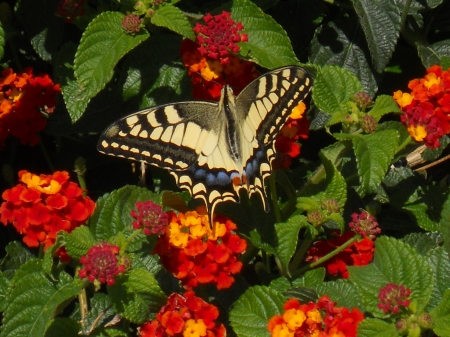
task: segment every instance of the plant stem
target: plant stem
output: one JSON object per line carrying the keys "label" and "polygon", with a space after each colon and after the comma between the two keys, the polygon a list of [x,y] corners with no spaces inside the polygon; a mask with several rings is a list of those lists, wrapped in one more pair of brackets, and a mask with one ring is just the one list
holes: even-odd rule
{"label": "plant stem", "polygon": [[269,179],[269,183],[270,187],[271,197],[275,215],[276,223],[278,223],[282,222],[280,210],[278,203],[278,199],[276,190],[275,171],[273,171]]}

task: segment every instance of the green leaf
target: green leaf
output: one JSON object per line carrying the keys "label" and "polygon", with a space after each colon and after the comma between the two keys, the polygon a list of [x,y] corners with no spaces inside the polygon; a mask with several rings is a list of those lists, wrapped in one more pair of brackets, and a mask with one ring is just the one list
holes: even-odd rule
{"label": "green leaf", "polygon": [[433,288],[433,278],[431,269],[425,258],[421,256],[410,246],[390,237],[382,236],[377,239],[375,243],[375,253],[373,263],[362,267],[348,267],[350,275],[349,280],[353,282],[356,286],[360,297],[366,309],[376,317],[386,317],[377,306],[379,301],[378,296],[380,289],[389,283],[393,283],[399,285],[403,285],[411,290],[410,300],[417,301],[417,311],[420,312],[425,308],[429,301]]}
{"label": "green leaf", "polygon": [[163,27],[167,28],[185,37],[195,41],[195,35],[191,26],[188,20],[182,11],[177,7],[173,6],[169,4],[165,4],[157,9],[151,19],[152,24]]}
{"label": "green leaf", "polygon": [[338,201],[340,207],[344,206],[347,200],[347,185],[345,179],[330,159],[329,159],[320,151],[319,155],[323,163],[326,173],[326,181],[327,185],[325,193],[327,199],[333,199]]}
{"label": "green leaf", "polygon": [[[378,88],[375,76],[376,72],[368,62],[370,56],[359,20],[356,17],[351,19],[337,19],[323,25],[317,30],[311,45],[311,51],[310,62],[321,66],[330,65],[338,66],[348,70],[356,76],[362,83],[364,90],[373,97]],[[332,90],[326,93],[331,94],[336,88],[332,88]]]}
{"label": "green leaf", "polygon": [[243,23],[244,29],[241,33],[248,34],[248,42],[239,43],[241,55],[248,55],[252,61],[266,68],[271,69],[287,65],[299,65],[299,62],[292,48],[291,42],[285,31],[271,16],[266,14],[250,0],[233,0],[233,4],[231,12],[233,21]]}
{"label": "green leaf", "polygon": [[367,318],[358,324],[357,333],[358,337],[397,337],[399,336],[396,328],[394,324],[383,321],[378,319],[371,318]]}
{"label": "green leaf", "polygon": [[18,3],[17,15],[31,41],[31,45],[38,55],[45,61],[51,61],[53,52],[54,53],[58,50],[63,39],[65,23],[63,19],[55,15],[59,2],[58,0],[50,0],[43,3],[32,0],[23,0]]}
{"label": "green leaf", "polygon": [[95,293],[93,297],[91,298],[89,303],[90,305],[85,321],[84,320],[83,333],[86,335],[88,335],[93,326],[102,326],[112,320],[116,314],[113,308],[112,301],[111,297],[103,293]]}
{"label": "green leaf", "polygon": [[76,228],[70,233],[64,233],[65,248],[68,254],[74,259],[78,260],[84,255],[85,255],[90,248],[97,243],[93,235],[90,231],[89,227],[85,226],[81,226]]}
{"label": "green leaf", "polygon": [[379,95],[377,98],[373,107],[368,113],[368,115],[372,116],[378,122],[385,114],[392,113],[400,113],[402,112],[392,96],[384,95]]}
{"label": "green leaf", "polygon": [[433,275],[435,281],[433,290],[428,307],[430,309],[436,307],[442,299],[446,291],[449,287],[450,283],[450,263],[449,254],[441,246],[430,251],[429,252],[426,257],[428,262],[432,269]]}
{"label": "green leaf", "polygon": [[442,337],[450,335],[450,289],[447,289],[439,305],[435,309],[430,312],[431,316],[432,316],[434,325],[433,330],[437,335]]}
{"label": "green leaf", "polygon": [[279,314],[283,311],[283,306],[285,299],[283,295],[270,288],[261,286],[256,286],[250,288],[241,295],[230,312],[230,323],[235,333],[241,337],[259,337],[270,336],[267,326],[269,319],[273,316]]}
{"label": "green leaf", "polygon": [[431,250],[438,247],[442,238],[441,234],[437,232],[432,233],[428,232],[426,233],[412,233],[407,235],[400,240],[405,243],[406,243],[412,247],[421,255],[425,256]]}
{"label": "green leaf", "polygon": [[[124,232],[128,236],[133,232],[132,223],[134,220],[130,214],[132,210],[136,208],[135,205],[137,201],[145,201],[150,200],[157,204],[161,204],[161,196],[146,189],[135,186],[126,186],[122,188],[114,191],[101,197],[97,200],[96,207],[94,212],[90,219],[90,229],[97,241],[106,241],[115,236],[120,232]],[[129,247],[130,251],[133,248]]]}
{"label": "green leaf", "polygon": [[[398,147],[397,149],[403,149],[405,145],[406,144],[410,143],[411,139],[411,138],[404,124],[398,121],[387,121],[377,125],[378,126],[377,131],[390,130],[395,130],[398,134],[399,136]],[[397,150],[395,151],[398,152]]]}
{"label": "green leaf", "polygon": [[322,267],[318,267],[318,268],[308,271],[301,277],[296,279],[292,282],[292,286],[297,287],[306,287],[313,288],[318,285],[322,283],[325,277],[326,270]]}
{"label": "green leaf", "polygon": [[114,68],[118,61],[127,53],[148,38],[149,34],[143,30],[135,35],[130,35],[126,34],[121,25],[124,15],[118,12],[104,12],[91,21],[83,34],[75,56],[75,76],[85,95],[90,98],[94,97],[97,93],[101,91],[112,78],[114,72]]}
{"label": "green leaf", "polygon": [[310,288],[302,287],[298,287],[300,288],[293,288],[289,289],[282,294],[286,297],[284,298],[289,298],[289,299],[293,298],[299,300],[301,304],[302,303],[317,302],[319,298],[318,294],[317,293],[314,289]]}
{"label": "green leaf", "polygon": [[59,276],[60,278],[58,282],[52,282],[45,274],[42,270],[41,261],[37,259],[33,259],[26,262],[17,272],[13,280],[11,289],[7,298],[8,305],[3,316],[3,323],[1,337],[28,336],[44,336],[49,322],[58,313],[58,307],[68,300],[75,297],[81,289],[72,279],[72,278],[63,272]]}
{"label": "green leaf", "polygon": [[352,141],[355,154],[357,160],[357,164],[360,181],[360,185],[358,188],[358,193],[363,196],[374,192],[383,180],[388,169],[389,165],[394,157],[398,142],[398,133],[394,130],[386,130],[367,135],[353,134],[333,134],[338,140],[351,139]]}
{"label": "green leaf", "polygon": [[382,1],[372,0],[355,0],[353,4],[365,34],[375,67],[376,71],[380,73],[384,70],[391,57],[396,45],[400,30],[400,23],[401,17],[397,3],[393,0]]}
{"label": "green leaf", "polygon": [[1,264],[2,266],[2,270],[4,274],[8,279],[12,279],[18,269],[29,260],[34,258],[34,257],[27,248],[26,248],[20,243],[16,241],[12,241],[4,248],[7,254],[3,259]]}
{"label": "green leaf", "polygon": [[143,269],[135,268],[130,271],[129,274],[116,278],[116,283],[108,288],[108,292],[111,296],[112,301],[117,312],[130,321],[137,324],[141,324],[147,320],[151,312],[157,312],[166,301],[166,297],[152,274]]}
{"label": "green leaf", "polygon": [[263,251],[270,254],[275,255],[276,253],[276,249],[269,244],[265,242],[263,242],[261,236],[256,230],[252,230],[250,233],[250,237],[248,238],[254,246]]}
{"label": "green leaf", "polygon": [[5,38],[5,33],[2,26],[1,21],[0,23],[0,61],[3,58],[4,54],[4,49],[6,41]]}
{"label": "green leaf", "polygon": [[45,334],[45,337],[62,337],[60,336],[69,337],[79,337],[79,331],[81,326],[75,319],[66,317],[59,317],[52,320]]}
{"label": "green leaf", "polygon": [[325,295],[329,296],[332,301],[337,302],[338,306],[342,307],[346,307],[350,309],[354,308],[358,308],[360,311],[364,311],[361,301],[355,286],[347,280],[339,279],[339,280],[327,282],[318,283],[313,287],[317,292],[321,296]]}
{"label": "green leaf", "polygon": [[450,39],[446,40],[443,40],[435,43],[428,46],[418,45],[418,53],[422,61],[423,65],[427,68],[437,64],[440,65],[443,57],[450,57]]}
{"label": "green leaf", "polygon": [[280,262],[284,272],[289,276],[288,265],[296,249],[298,241],[298,236],[301,228],[310,226],[305,216],[301,215],[297,215],[288,219],[287,222],[275,224],[275,230],[277,235],[278,245],[276,250],[276,254]]}
{"label": "green leaf", "polygon": [[[358,80],[350,71],[336,66],[324,66],[315,78],[312,96],[315,104],[320,110],[329,114],[339,114],[341,117],[347,115],[348,109],[346,105],[348,101],[352,98],[354,94],[363,90],[361,83]],[[328,122],[329,126],[332,123]]]}
{"label": "green leaf", "polygon": [[1,271],[0,273],[0,312],[3,312],[5,309],[7,305],[6,297],[8,289],[9,289],[10,283],[8,279],[6,277]]}

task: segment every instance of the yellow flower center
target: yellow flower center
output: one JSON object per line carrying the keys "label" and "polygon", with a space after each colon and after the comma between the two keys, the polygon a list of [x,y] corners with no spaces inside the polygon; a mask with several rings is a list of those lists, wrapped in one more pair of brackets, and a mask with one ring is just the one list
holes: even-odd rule
{"label": "yellow flower center", "polygon": [[304,111],[305,113],[306,107],[306,106],[304,102],[300,102],[293,110],[291,113],[290,117],[293,119],[301,119],[303,116]]}
{"label": "yellow flower center", "polygon": [[420,125],[416,127],[412,125],[407,128],[409,133],[415,140],[419,142],[423,141],[426,136],[427,136],[427,132],[425,128],[424,127]]}
{"label": "yellow flower center", "polygon": [[399,106],[402,107],[408,106],[408,105],[412,103],[413,97],[411,94],[407,93],[401,93],[403,92],[399,90],[394,93],[393,97],[396,101]]}
{"label": "yellow flower center", "polygon": [[435,73],[429,73],[429,74],[425,76],[424,85],[428,88],[426,89],[430,89],[430,87],[436,84],[437,85],[441,84],[440,83],[440,78],[437,77]]}
{"label": "yellow flower center", "polygon": [[[26,172],[28,173],[23,174],[21,178],[21,181],[26,184],[28,188],[33,188],[37,190],[42,193],[51,194],[55,194],[59,192],[61,188],[61,184],[58,182],[54,180],[50,180],[50,183],[46,180],[42,180],[39,176]],[[43,186],[41,185],[45,185],[48,184],[47,186]]]}
{"label": "yellow flower center", "polygon": [[185,322],[185,324],[183,333],[183,337],[199,337],[206,336],[207,332],[207,328],[205,324],[201,318],[197,321],[193,320],[195,319],[190,319]]}
{"label": "yellow flower center", "polygon": [[271,334],[271,337],[294,337],[294,331],[291,331],[286,324],[276,325],[275,327]]}
{"label": "yellow flower center", "polygon": [[289,329],[294,330],[301,326],[305,320],[306,316],[304,312],[293,308],[288,310],[283,314],[283,318],[289,328]]}

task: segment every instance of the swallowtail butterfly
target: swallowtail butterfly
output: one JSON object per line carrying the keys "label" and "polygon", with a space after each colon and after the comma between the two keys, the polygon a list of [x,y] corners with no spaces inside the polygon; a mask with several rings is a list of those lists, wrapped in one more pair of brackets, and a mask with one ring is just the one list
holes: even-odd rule
{"label": "swallowtail butterfly", "polygon": [[102,134],[98,143],[98,150],[106,154],[146,163],[169,170],[179,187],[188,190],[194,199],[204,199],[211,223],[215,208],[218,203],[226,201],[239,202],[239,191],[244,188],[250,196],[255,193],[260,193],[266,212],[269,208],[267,197],[264,187],[264,179],[271,174],[271,166],[276,154],[275,145],[275,137],[287,120],[292,111],[308,94],[311,88],[311,78],[304,69],[296,66],[288,66],[273,70],[257,78],[244,88],[236,98],[229,86],[222,87],[220,102],[194,101],[171,103],[148,108],[120,119],[110,125]]}

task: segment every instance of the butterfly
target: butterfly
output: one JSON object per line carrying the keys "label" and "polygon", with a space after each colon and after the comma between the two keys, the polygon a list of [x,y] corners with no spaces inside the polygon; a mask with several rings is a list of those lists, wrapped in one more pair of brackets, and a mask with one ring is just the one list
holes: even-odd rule
{"label": "butterfly", "polygon": [[230,87],[226,85],[222,88],[219,102],[199,101],[192,101],[164,104],[139,111],[115,121],[101,134],[97,147],[98,151],[110,155],[147,163],[168,170],[175,179],[178,186],[189,191],[193,198],[205,201],[211,225],[215,208],[219,203],[227,201],[239,202],[239,193],[241,189],[247,190],[249,197],[257,192],[261,197],[265,211],[269,210],[268,200],[264,187],[264,180],[271,174],[272,162],[276,156],[275,139],[278,133],[288,119],[291,112],[310,93],[312,82],[311,77],[303,68],[296,66],[287,66],[270,71],[252,81],[236,97]]}

